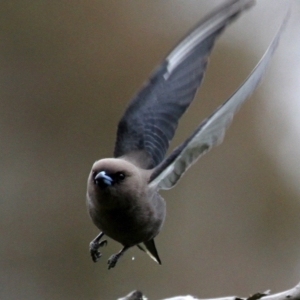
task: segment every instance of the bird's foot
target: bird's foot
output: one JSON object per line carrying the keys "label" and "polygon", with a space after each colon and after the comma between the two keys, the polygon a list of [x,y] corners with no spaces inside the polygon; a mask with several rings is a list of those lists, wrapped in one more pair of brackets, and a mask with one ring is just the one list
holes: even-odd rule
{"label": "bird's foot", "polygon": [[102,252],[98,251],[99,248],[104,246],[107,245],[107,240],[102,240],[104,241],[99,242],[99,240],[95,239],[90,244],[89,248],[90,254],[92,258],[93,262],[97,262],[100,258],[102,254],[100,253]]}
{"label": "bird's foot", "polygon": [[125,246],[117,253],[112,255],[109,259],[107,263],[108,263],[108,269],[114,268],[116,264],[119,259],[129,247],[130,246]]}
{"label": "bird's foot", "polygon": [[108,263],[108,269],[114,268],[117,262],[121,255],[120,256],[118,252],[117,254],[113,254],[109,259],[107,263]]}

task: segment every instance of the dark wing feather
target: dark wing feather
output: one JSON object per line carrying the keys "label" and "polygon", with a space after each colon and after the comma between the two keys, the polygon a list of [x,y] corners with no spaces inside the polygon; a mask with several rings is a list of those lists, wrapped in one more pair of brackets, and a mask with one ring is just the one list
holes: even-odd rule
{"label": "dark wing feather", "polygon": [[222,142],[226,130],[232,119],[234,114],[241,105],[254,90],[257,86],[264,73],[269,62],[277,46],[280,36],[288,18],[288,13],[282,25],[265,54],[252,72],[246,80],[227,101],[222,104],[211,116],[202,122],[190,137],[171,153],[169,157],[162,162],[153,172],[150,179],[150,187],[161,189],[169,189],[173,187],[189,167],[199,158],[212,148]]}
{"label": "dark wing feather", "polygon": [[142,152],[143,161],[142,166],[148,169],[153,168],[159,164],[163,159],[168,148],[170,141],[173,137],[180,118],[192,101],[197,90],[202,81],[208,58],[217,37],[230,21],[246,8],[253,4],[253,0],[234,0],[221,7],[204,19],[175,47],[161,64],[154,71],[149,79],[131,101],[128,107],[118,125],[117,136],[115,147],[114,156],[118,157],[126,155],[130,156],[133,153]]}

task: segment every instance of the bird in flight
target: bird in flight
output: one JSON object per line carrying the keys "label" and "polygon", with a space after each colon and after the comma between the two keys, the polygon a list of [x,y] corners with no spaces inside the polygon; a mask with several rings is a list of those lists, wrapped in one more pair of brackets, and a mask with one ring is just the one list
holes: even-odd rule
{"label": "bird in flight", "polygon": [[223,140],[225,131],[239,107],[257,86],[276,48],[284,23],[279,30],[263,57],[243,84],[220,106],[207,118],[203,121],[199,125],[186,140],[165,157],[169,144],[174,135],[179,120],[192,101],[198,88],[202,81],[210,53],[217,37],[222,33],[226,26],[245,10],[254,4],[254,0],[231,0],[218,8],[198,23],[177,45],[156,68],[142,87],[130,102],[118,125],[117,134],[113,158],[100,159],[93,164],[87,183],[87,204],[89,215],[101,233],[90,243],[89,250],[94,263],[102,256],[99,249],[108,242],[101,239],[105,235],[122,244],[122,249],[117,253],[112,255],[108,261],[108,269],[113,268],[119,259],[128,248],[135,246],[149,254],[157,263],[162,264],[155,245],[154,239],[161,230],[166,214],[166,207],[164,199],[159,195],[159,190],[172,188],[191,165],[200,157]]}

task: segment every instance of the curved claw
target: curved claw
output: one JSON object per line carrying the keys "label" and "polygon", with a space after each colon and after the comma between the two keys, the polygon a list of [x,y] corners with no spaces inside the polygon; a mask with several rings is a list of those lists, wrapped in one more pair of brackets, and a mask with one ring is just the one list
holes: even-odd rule
{"label": "curved claw", "polygon": [[107,240],[100,241],[100,240],[103,235],[102,231],[95,239],[90,242],[89,247],[90,254],[92,258],[93,262],[97,262],[101,256],[102,255],[98,250],[99,248],[104,246],[107,245]]}
{"label": "curved claw", "polygon": [[117,254],[113,254],[109,259],[107,263],[108,265],[108,269],[110,269],[114,267],[115,267],[116,264],[119,258],[119,255]]}
{"label": "curved claw", "polygon": [[128,248],[130,248],[129,246],[125,246],[117,253],[112,255],[109,259],[107,263],[109,265],[108,268],[109,269],[114,268],[116,264],[119,259],[124,253]]}
{"label": "curved claw", "polygon": [[93,262],[97,262],[100,258],[102,255],[99,251],[94,249],[90,249],[90,252]]}
{"label": "curved claw", "polygon": [[99,243],[99,248],[107,245],[108,242],[106,241],[108,240],[104,240]]}

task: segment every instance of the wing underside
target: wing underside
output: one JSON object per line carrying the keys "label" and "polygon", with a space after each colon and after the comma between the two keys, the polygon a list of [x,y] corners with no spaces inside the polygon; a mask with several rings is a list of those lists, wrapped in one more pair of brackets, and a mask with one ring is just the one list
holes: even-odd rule
{"label": "wing underside", "polygon": [[212,115],[203,121],[192,134],[189,138],[173,151],[154,171],[150,179],[150,185],[159,189],[169,189],[173,187],[181,177],[186,170],[197,160],[214,146],[220,144],[224,138],[225,132],[236,112],[242,104],[256,88],[263,75],[272,56],[276,49],[279,39],[287,21],[289,13],[288,13],[279,30],[262,58],[255,68],[241,86],[233,93],[231,97],[213,112]]}
{"label": "wing underside", "polygon": [[180,118],[192,101],[198,88],[202,81],[207,64],[208,57],[212,49],[216,39],[227,25],[238,16],[240,12],[249,7],[253,4],[253,0],[232,0],[216,10],[200,22],[169,54],[165,59],[154,71],[147,82],[146,81],[141,90],[134,96],[120,121],[118,125],[114,156],[118,157],[126,155],[129,156],[133,153],[142,152],[142,158],[138,165],[144,168],[150,169],[156,166],[163,160],[170,141],[173,137]]}

